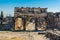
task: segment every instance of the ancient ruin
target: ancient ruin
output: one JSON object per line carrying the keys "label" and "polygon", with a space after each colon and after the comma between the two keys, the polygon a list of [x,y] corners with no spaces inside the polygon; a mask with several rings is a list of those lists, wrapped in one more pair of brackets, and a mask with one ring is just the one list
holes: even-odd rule
{"label": "ancient ruin", "polygon": [[34,8],[25,7],[27,8],[20,7],[22,8],[16,7],[15,6],[14,13],[15,25],[15,30],[42,30],[46,28],[47,22],[46,24],[46,19],[45,19],[47,15],[47,8],[39,8],[41,7],[36,8],[32,7]]}

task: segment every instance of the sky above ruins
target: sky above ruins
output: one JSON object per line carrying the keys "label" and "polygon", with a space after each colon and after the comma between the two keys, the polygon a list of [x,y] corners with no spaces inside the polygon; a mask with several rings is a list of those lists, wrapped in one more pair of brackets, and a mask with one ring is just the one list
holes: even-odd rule
{"label": "sky above ruins", "polygon": [[2,9],[3,13],[4,11],[4,16],[6,16],[10,14],[13,16],[14,14],[14,7],[37,7],[35,8],[39,7],[44,8],[48,8],[48,10],[46,11],[53,12],[59,12],[60,10],[60,0],[0,0],[0,13]]}

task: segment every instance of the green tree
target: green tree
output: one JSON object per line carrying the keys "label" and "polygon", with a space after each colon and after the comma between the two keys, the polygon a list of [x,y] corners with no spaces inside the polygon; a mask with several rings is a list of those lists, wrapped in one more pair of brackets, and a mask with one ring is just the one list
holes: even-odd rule
{"label": "green tree", "polygon": [[4,16],[3,15],[3,11],[1,11],[1,19],[2,21]]}
{"label": "green tree", "polygon": [[1,19],[0,17],[1,21],[1,25],[2,25],[2,21],[4,16],[3,15],[3,11],[1,11]]}

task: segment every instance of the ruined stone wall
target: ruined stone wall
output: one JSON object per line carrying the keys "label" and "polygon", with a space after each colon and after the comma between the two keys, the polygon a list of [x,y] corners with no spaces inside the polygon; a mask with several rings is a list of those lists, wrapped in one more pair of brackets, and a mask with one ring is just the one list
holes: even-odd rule
{"label": "ruined stone wall", "polygon": [[27,12],[25,14],[30,12],[35,13],[35,12],[40,13],[46,13],[47,12],[47,8],[23,8],[15,7],[15,11],[13,12],[24,12],[22,13]]}
{"label": "ruined stone wall", "polygon": [[[15,12],[14,12],[15,13],[14,16],[15,16],[15,19],[16,21],[15,21],[15,29],[17,29],[17,30],[22,30],[25,27],[26,28],[26,30],[36,30],[37,29],[37,30],[40,30],[41,28],[44,29],[46,27],[46,24],[45,23],[46,23],[44,19],[44,22],[41,25],[39,24],[41,22],[39,21],[39,23],[37,23],[39,26],[36,26],[36,22],[30,22],[30,21],[27,21],[27,18],[24,17],[24,16],[28,16],[29,17],[29,16],[31,17],[31,16],[33,16],[33,18],[37,18],[40,17],[43,18],[47,16],[47,13],[46,12],[47,12],[47,8],[18,8],[19,7],[15,8]],[[18,18],[18,19],[16,17],[20,16],[24,18],[23,20],[26,20],[26,23],[25,26],[23,26],[24,25],[24,23],[21,18]],[[35,19],[34,19],[36,21]],[[41,20],[39,19],[39,20]],[[16,19],[17,19],[17,20]],[[22,24],[23,24],[23,25]]]}

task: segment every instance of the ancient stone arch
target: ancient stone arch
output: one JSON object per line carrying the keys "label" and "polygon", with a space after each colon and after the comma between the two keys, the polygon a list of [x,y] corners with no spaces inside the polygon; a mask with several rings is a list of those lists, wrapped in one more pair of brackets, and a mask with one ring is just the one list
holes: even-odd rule
{"label": "ancient stone arch", "polygon": [[[40,12],[41,8],[35,8],[32,10],[32,8],[29,9],[29,8],[15,8],[15,14],[14,15],[15,20],[17,20],[17,21],[15,21],[15,30],[17,28],[17,30],[40,30],[41,27],[41,23],[40,23],[41,21],[40,20],[43,20],[45,16],[46,18],[47,14],[46,11],[45,12],[42,12],[42,13]],[[22,21],[20,23],[17,23],[17,21]],[[16,10],[22,10],[22,12]],[[16,25],[19,24],[19,27]],[[34,20],[32,22],[29,21]],[[44,10],[45,8],[41,9]],[[21,27],[20,29],[18,28]],[[32,11],[34,11],[33,13]],[[44,22],[45,25],[45,22]],[[42,26],[43,26],[43,23]],[[22,25],[22,27],[21,26]],[[33,18],[33,19],[32,19]],[[42,19],[43,18],[43,19]],[[20,24],[21,24],[21,25]],[[23,25],[22,24],[23,24]]]}

